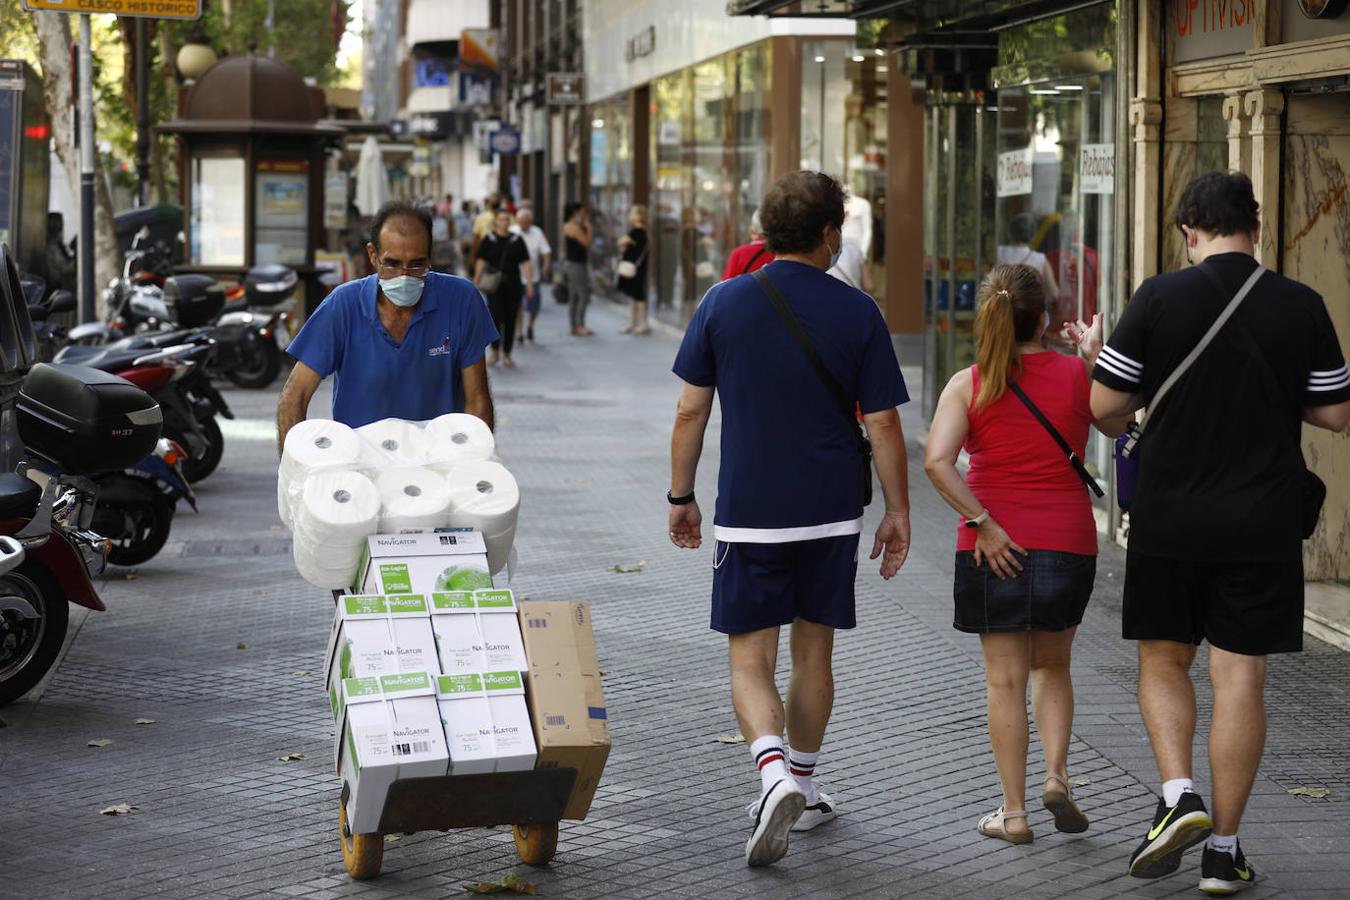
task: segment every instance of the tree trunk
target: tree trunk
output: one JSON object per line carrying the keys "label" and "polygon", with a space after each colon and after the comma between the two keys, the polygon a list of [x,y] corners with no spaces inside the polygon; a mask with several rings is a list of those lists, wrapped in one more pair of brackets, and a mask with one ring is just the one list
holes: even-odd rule
{"label": "tree trunk", "polygon": [[[170,108],[169,119],[176,118],[178,111],[178,84],[175,76],[177,51],[170,28],[163,27],[158,29],[159,57],[159,71],[163,80],[163,87]],[[157,135],[153,138],[152,149],[152,183],[157,204],[176,202],[176,198],[170,197],[170,174],[168,170],[169,156],[165,151],[166,138]]]}
{"label": "tree trunk", "polygon": [[[76,146],[75,121],[76,98],[72,94],[72,77],[71,32],[67,13],[33,12],[32,16],[36,27],[43,78],[44,93],[57,154],[64,167],[73,193],[79,197],[80,177],[79,151]],[[96,307],[98,319],[103,319],[106,315],[100,287],[120,273],[122,255],[115,231],[110,195],[97,153],[95,159],[95,213],[94,244]]]}

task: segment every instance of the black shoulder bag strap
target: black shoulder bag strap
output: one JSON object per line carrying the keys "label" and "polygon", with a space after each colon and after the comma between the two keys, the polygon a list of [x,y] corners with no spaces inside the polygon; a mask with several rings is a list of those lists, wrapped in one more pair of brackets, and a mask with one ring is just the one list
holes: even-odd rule
{"label": "black shoulder bag strap", "polygon": [[796,342],[803,351],[846,419],[850,430],[856,439],[863,463],[864,506],[869,505],[872,499],[872,455],[871,444],[855,414],[855,404],[849,400],[843,387],[825,365],[807,333],[765,270],[761,268],[750,273],[770,301],[775,310],[782,319]]}
{"label": "black shoulder bag strap", "polygon": [[1055,441],[1067,457],[1070,464],[1083,483],[1098,497],[1104,496],[1104,492],[1096,480],[1088,471],[1080,458],[1064,438],[1017,384],[1010,382],[1008,387],[1028,409]]}
{"label": "black shoulder bag strap", "polygon": [[761,247],[751,258],[747,263],[740,274],[746,274],[750,272],[755,263],[767,250],[767,243],[764,243]]}

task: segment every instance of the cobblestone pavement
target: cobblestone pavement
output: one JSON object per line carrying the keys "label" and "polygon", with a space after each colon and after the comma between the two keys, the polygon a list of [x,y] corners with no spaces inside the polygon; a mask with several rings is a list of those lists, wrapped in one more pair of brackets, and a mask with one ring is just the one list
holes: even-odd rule
{"label": "cobblestone pavement", "polygon": [[[1070,765],[1093,828],[1079,837],[1054,833],[1046,813],[1032,813],[1037,842],[1018,848],[978,837],[974,822],[997,805],[997,784],[985,733],[978,641],[949,627],[953,519],[924,478],[911,440],[914,550],[899,578],[884,585],[870,565],[859,579],[859,628],[838,640],[838,701],[819,770],[844,812],[839,821],[797,838],[783,863],[760,871],[743,866],[744,806],[758,785],[745,747],[715,742],[719,733],[736,731],[725,682],[723,640],[706,629],[711,552],[680,553],[665,540],[668,433],[675,392],[672,336],[620,337],[612,309],[592,311],[599,336],[584,342],[563,336],[561,310],[549,304],[538,344],[518,350],[520,369],[494,372],[502,452],[526,496],[514,589],[534,598],[589,598],[593,604],[615,748],[595,806],[585,823],[564,823],[557,858],[547,869],[531,870],[516,860],[509,828],[419,834],[388,842],[382,879],[349,882],[339,852],[330,720],[319,680],[332,600],[295,576],[274,506],[273,392],[229,392],[236,412],[222,469],[200,487],[201,514],[180,510],[170,547],[135,574],[113,573],[100,584],[109,611],[88,615],[40,701],[0,709],[0,897],[452,896],[467,882],[520,873],[545,896],[1006,897],[1197,896],[1198,853],[1174,877],[1147,883],[1124,876],[1126,860],[1152,813],[1156,775],[1136,706],[1133,649],[1118,638],[1121,554],[1105,549],[1095,597],[1076,644],[1077,717]],[[1271,661],[1271,738],[1243,834],[1244,846],[1264,878],[1251,897],[1347,897],[1344,847],[1350,839],[1348,656],[1310,640],[1306,653]],[[716,438],[702,467],[702,494],[711,500]],[[98,810],[124,801],[138,807],[130,816],[102,817]],[[1300,785],[1330,789],[1321,800],[1290,795]],[[922,427],[912,406],[904,412],[912,439]],[[641,573],[614,573],[641,561]]]}

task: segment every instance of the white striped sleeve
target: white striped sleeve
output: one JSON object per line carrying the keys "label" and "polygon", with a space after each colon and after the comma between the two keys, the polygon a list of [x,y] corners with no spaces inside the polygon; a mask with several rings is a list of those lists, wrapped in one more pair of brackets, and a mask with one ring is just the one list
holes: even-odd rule
{"label": "white striped sleeve", "polygon": [[1344,364],[1338,368],[1326,370],[1311,370],[1306,387],[1307,392],[1323,393],[1342,390],[1350,386],[1350,372]]}
{"label": "white striped sleeve", "polygon": [[1110,346],[1106,345],[1102,349],[1097,359],[1097,365],[1106,371],[1134,385],[1140,384],[1143,372],[1143,365]]}

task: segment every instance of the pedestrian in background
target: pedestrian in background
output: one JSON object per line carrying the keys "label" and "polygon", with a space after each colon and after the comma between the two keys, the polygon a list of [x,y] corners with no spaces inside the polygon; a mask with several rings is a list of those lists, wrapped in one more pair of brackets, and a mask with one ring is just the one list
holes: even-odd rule
{"label": "pedestrian in background", "polygon": [[[1123,594],[1123,634],[1139,643],[1139,701],[1163,785],[1151,828],[1130,859],[1129,874],[1150,879],[1177,871],[1183,851],[1209,838],[1201,858],[1201,890],[1227,894],[1250,885],[1257,877],[1238,843],[1238,828],[1260,763],[1266,735],[1264,692],[1267,655],[1302,649],[1304,584],[1301,542],[1315,527],[1325,489],[1305,468],[1300,445],[1302,422],[1341,433],[1350,423],[1350,374],[1322,298],[1308,287],[1262,267],[1253,256],[1260,239],[1259,208],[1247,175],[1213,172],[1195,177],[1184,190],[1174,216],[1193,267],[1145,279],[1133,296],[1096,363],[1091,403],[1096,416],[1118,416],[1147,406],[1146,430],[1137,441],[1138,466]],[[1200,642],[1208,640],[1213,709],[1208,741],[1214,808],[1212,819],[1193,782],[1192,749],[1197,713],[1190,668]],[[1183,360],[1192,363],[1169,388]]]}
{"label": "pedestrian in background", "polygon": [[516,224],[512,226],[512,231],[520,235],[529,253],[530,269],[533,280],[533,292],[527,295],[516,326],[517,340],[535,342],[534,327],[541,308],[542,296],[542,285],[550,278],[551,266],[551,247],[543,230],[535,224],[532,207],[523,202],[516,216]]}
{"label": "pedestrian in background", "polygon": [[650,334],[647,307],[647,286],[649,239],[647,228],[647,207],[635,204],[630,211],[628,219],[630,229],[619,241],[620,258],[617,284],[618,290],[629,298],[629,325],[620,333],[641,335]]}
{"label": "pedestrian in background", "polygon": [[[669,534],[676,547],[700,548],[702,515],[694,495],[696,470],[715,394],[721,403],[721,451],[714,538],[711,628],[728,635],[732,703],[760,776],[760,798],[747,809],[754,824],[744,852],[749,866],[768,865],[786,854],[790,830],[808,830],[836,818],[837,806],[816,784],[814,773],[833,702],[832,654],[835,630],[855,627],[855,582],[863,511],[871,492],[871,465],[854,411],[859,402],[886,503],[870,557],[882,557],[880,572],[888,580],[900,569],[908,553],[910,532],[906,452],[897,407],[909,399],[886,326],[875,302],[826,274],[842,241],[845,193],[837,181],[819,172],[799,171],[783,176],[766,195],[761,212],[767,244],[778,259],[760,271],[713,285],[693,314],[673,368],[683,382],[673,431]],[[785,708],[774,681],[782,626],[791,628],[792,673]],[[785,724],[791,747],[782,744]]]}
{"label": "pedestrian in background", "polygon": [[502,198],[499,192],[493,192],[485,199],[485,208],[474,218],[472,230],[473,240],[471,251],[471,258],[476,260],[478,255],[478,248],[481,241],[491,233],[495,226],[496,214],[501,207]]}
{"label": "pedestrian in background", "polygon": [[867,271],[862,250],[855,244],[846,242],[843,246],[839,258],[829,271],[830,275],[871,296],[872,288],[870,277]]}
{"label": "pedestrian in background", "polygon": [[[1081,344],[1087,360],[1045,349],[1042,341],[1049,322],[1042,280],[1032,265],[996,265],[977,291],[976,364],[955,374],[942,392],[932,421],[924,468],[940,494],[960,514],[954,575],[955,629],[980,635],[986,673],[988,729],[1003,793],[1003,805],[978,823],[979,833],[1020,845],[1034,840],[1025,803],[1028,746],[1027,685],[1030,677],[1033,709],[1046,765],[1042,804],[1053,814],[1056,830],[1071,833],[1086,831],[1089,822],[1071,797],[1067,758],[1074,706],[1070,667],[1072,641],[1094,587],[1098,533],[1088,491],[1065,446],[1082,459],[1093,420],[1089,402],[1091,369],[1101,345],[1101,318],[1082,326]],[[970,454],[970,468],[964,481],[955,465],[963,446]],[[1124,418],[1097,424],[1112,437],[1124,430]]]}
{"label": "pedestrian in background", "polygon": [[760,210],[756,209],[752,215],[748,229],[750,239],[748,243],[736,247],[729,256],[722,274],[723,280],[751,272],[766,265],[774,260],[774,255],[769,250],[763,235],[760,214]]}
{"label": "pedestrian in background", "polygon": [[460,206],[453,219],[454,231],[459,251],[459,258],[465,273],[471,273],[472,265],[473,229],[473,222],[476,215],[472,201],[466,200]]}
{"label": "pedestrian in background", "polygon": [[534,276],[526,244],[521,236],[511,232],[512,215],[504,209],[499,209],[494,220],[494,229],[480,243],[475,263],[474,281],[487,298],[493,322],[501,338],[492,342],[492,356],[489,365],[495,365],[500,361],[507,367],[515,367],[512,353],[522,296],[535,297]]}
{"label": "pedestrian in background", "polygon": [[575,336],[590,336],[594,333],[585,326],[585,318],[590,296],[589,255],[593,240],[592,228],[585,205],[577,200],[566,203],[564,210],[564,260],[563,273],[567,286],[571,334]]}

